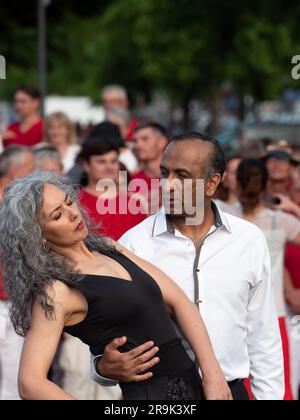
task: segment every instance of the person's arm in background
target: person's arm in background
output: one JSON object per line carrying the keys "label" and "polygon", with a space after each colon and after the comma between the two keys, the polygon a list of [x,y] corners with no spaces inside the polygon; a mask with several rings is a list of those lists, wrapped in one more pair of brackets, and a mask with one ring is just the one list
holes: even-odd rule
{"label": "person's arm in background", "polygon": [[275,210],[279,210],[292,214],[299,219],[300,219],[300,207],[288,197],[284,195],[280,194],[274,194],[273,196],[280,199],[281,203],[277,205],[271,207]]}
{"label": "person's arm in background", "polygon": [[247,323],[248,333],[248,351],[250,359],[250,376],[252,391],[256,400],[283,400],[284,396],[284,380],[283,357],[282,344],[277,313],[271,279],[271,268],[269,251],[265,242],[263,249],[257,246],[257,261],[261,261],[257,276],[256,283],[251,290],[249,298]]}
{"label": "person's arm in background", "polygon": [[8,140],[12,140],[16,138],[17,137],[15,133],[9,129],[8,129],[4,130],[4,131],[0,133],[1,141],[2,139],[2,144],[3,144]]}

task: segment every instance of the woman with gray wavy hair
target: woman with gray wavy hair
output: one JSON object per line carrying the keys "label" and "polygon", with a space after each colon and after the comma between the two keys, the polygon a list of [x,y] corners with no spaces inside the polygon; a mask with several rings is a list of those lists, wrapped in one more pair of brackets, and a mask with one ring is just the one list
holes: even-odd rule
{"label": "woman with gray wavy hair", "polygon": [[130,352],[134,348],[150,340],[155,343],[154,353],[159,350],[159,358],[152,359],[147,366],[148,373],[143,376],[144,382],[120,383],[125,399],[149,399],[151,395],[158,399],[202,399],[202,383],[195,365],[187,355],[180,340],[177,336],[167,310],[167,306],[192,346],[203,374],[203,388],[207,399],[232,399],[230,391],[213,352],[205,327],[197,309],[186,296],[164,273],[115,243],[95,235],[88,219],[78,203],[75,190],[62,177],[47,173],[36,173],[27,179],[16,181],[6,192],[0,211],[0,240],[1,256],[4,268],[4,285],[11,302],[11,318],[17,333],[26,336],[21,363],[19,378],[19,389],[22,399],[74,399],[46,378],[63,330],[88,344],[92,354],[100,354],[106,345],[118,337],[124,337],[122,351]]}

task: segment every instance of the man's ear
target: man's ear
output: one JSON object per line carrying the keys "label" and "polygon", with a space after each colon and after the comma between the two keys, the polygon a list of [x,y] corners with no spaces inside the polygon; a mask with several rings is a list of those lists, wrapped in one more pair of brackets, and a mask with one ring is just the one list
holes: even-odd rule
{"label": "man's ear", "polygon": [[207,197],[213,197],[215,194],[220,184],[221,184],[222,178],[220,174],[214,174],[207,183],[206,189],[206,193]]}

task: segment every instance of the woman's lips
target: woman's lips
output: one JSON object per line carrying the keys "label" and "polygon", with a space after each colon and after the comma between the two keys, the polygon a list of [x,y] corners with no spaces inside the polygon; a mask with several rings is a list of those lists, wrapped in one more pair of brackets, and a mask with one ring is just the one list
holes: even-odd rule
{"label": "woman's lips", "polygon": [[76,231],[80,231],[83,230],[85,226],[84,226],[83,222],[79,222],[81,223],[77,226]]}

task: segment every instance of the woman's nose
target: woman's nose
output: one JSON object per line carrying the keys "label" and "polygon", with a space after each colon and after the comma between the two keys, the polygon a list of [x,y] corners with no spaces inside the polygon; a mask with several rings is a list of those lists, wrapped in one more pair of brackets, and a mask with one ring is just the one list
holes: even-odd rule
{"label": "woman's nose", "polygon": [[71,220],[76,220],[78,218],[79,214],[79,213],[78,209],[74,209],[70,208],[69,211],[70,209],[70,216]]}

